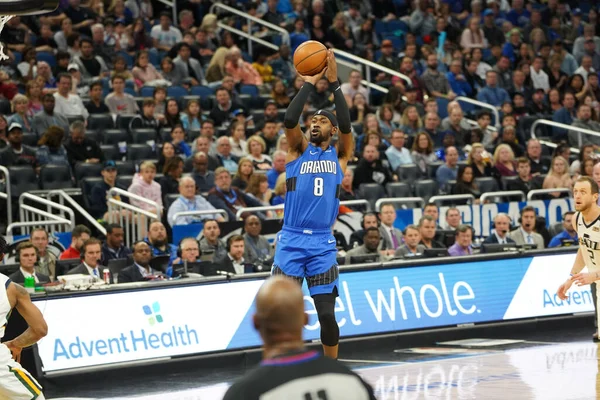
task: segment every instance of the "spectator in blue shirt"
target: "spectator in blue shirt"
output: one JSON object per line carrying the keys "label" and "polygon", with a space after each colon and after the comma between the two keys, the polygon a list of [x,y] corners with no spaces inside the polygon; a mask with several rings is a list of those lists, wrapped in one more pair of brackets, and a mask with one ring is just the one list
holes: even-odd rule
{"label": "spectator in blue shirt", "polygon": [[171,142],[174,146],[176,155],[180,156],[182,159],[186,159],[192,155],[192,151],[190,146],[185,142],[185,131],[181,125],[176,125],[172,130],[170,134],[172,139]]}
{"label": "spectator in blue shirt", "polygon": [[177,246],[168,243],[168,241],[166,229],[162,222],[156,221],[151,223],[148,233],[148,237],[144,240],[150,245],[153,257],[169,255],[170,259],[166,272],[166,275],[170,277],[173,275],[172,266],[175,262],[176,265],[180,260],[177,256]]}
{"label": "spectator in blue shirt", "polygon": [[224,218],[218,214],[213,214],[191,215],[174,217],[178,213],[192,211],[208,211],[215,210],[212,204],[207,201],[202,195],[196,195],[196,185],[193,177],[182,177],[179,182],[179,190],[180,196],[173,202],[169,208],[167,218],[169,225],[173,226],[178,225],[185,225],[194,223],[198,223],[206,219],[215,219],[218,221],[224,221]]}
{"label": "spectator in blue shirt", "polygon": [[[575,93],[568,91],[563,94],[562,105],[564,106],[561,108],[552,115],[552,120],[555,122],[567,125],[571,125],[574,119],[577,115]],[[562,140],[568,140],[568,131],[561,128],[553,127],[552,130],[553,139],[557,141]]]}
{"label": "spectator in blue shirt", "polygon": [[441,190],[445,190],[444,189],[447,185],[449,181],[457,179],[458,166],[457,167],[458,157],[458,152],[455,146],[448,146],[445,151],[445,163],[438,168],[436,172],[436,179]]}
{"label": "spectator in blue shirt", "polygon": [[511,102],[510,96],[509,96],[507,90],[497,87],[497,72],[492,70],[486,71],[486,86],[480,90],[477,96],[477,100],[494,106],[500,108],[503,103],[507,102]]}
{"label": "spectator in blue shirt", "polygon": [[549,243],[548,247],[560,247],[563,240],[568,240],[577,242],[578,238],[577,233],[573,226],[573,219],[575,212],[573,211],[569,211],[563,214],[563,224],[564,230],[560,233],[553,237]]}
{"label": "spectator in blue shirt", "polygon": [[466,79],[462,71],[462,63],[460,59],[452,59],[450,66],[450,70],[447,74],[448,81],[453,92],[460,96],[465,96],[470,97],[473,93],[473,89],[469,83]]}

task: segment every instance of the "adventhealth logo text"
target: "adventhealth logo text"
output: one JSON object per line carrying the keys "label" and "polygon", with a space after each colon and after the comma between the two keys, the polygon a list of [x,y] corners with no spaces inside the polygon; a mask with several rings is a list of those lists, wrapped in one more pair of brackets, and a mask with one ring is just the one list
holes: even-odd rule
{"label": "adventhealth logo text", "polygon": [[101,356],[124,353],[149,351],[170,348],[183,347],[200,344],[197,332],[186,324],[182,326],[168,325],[163,317],[159,302],[155,302],[150,305],[145,305],[141,308],[150,328],[140,328],[122,332],[117,336],[105,338],[93,338],[87,337],[83,339],[78,335],[72,342],[64,342],[59,338],[55,339],[53,361],[63,358],[72,359]]}

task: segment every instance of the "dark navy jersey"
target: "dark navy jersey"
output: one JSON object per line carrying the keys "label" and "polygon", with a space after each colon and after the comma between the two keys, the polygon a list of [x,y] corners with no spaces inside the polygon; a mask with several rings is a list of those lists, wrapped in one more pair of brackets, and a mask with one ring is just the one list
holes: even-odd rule
{"label": "dark navy jersey", "polygon": [[290,354],[264,361],[261,365],[232,385],[224,396],[224,400],[376,400],[372,388],[356,374],[336,360],[321,356],[314,351],[302,353]]}
{"label": "dark navy jersey", "polygon": [[331,229],[335,222],[339,211],[339,196],[343,174],[335,148],[331,146],[324,150],[309,143],[308,147],[300,157],[286,165],[286,182],[287,192],[285,197],[284,220],[284,228],[287,227],[318,230],[324,230]]}

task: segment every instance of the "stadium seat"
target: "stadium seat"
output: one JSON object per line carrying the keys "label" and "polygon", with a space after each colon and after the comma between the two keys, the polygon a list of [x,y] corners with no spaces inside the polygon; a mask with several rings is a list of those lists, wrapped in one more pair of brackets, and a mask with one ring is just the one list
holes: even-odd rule
{"label": "stadium seat", "polygon": [[38,145],[38,141],[39,139],[37,134],[33,132],[28,132],[30,133],[23,133],[22,138],[22,143],[25,145],[33,147],[37,147]]}
{"label": "stadium seat", "polygon": [[95,142],[98,142],[102,140],[97,130],[86,130],[84,136],[85,134],[85,138]]}
{"label": "stadium seat", "polygon": [[435,178],[436,176],[437,169],[442,165],[443,165],[443,162],[434,162],[432,163],[427,165],[428,174],[429,178]]}
{"label": "stadium seat", "polygon": [[116,127],[123,130],[128,131],[132,119],[136,117],[136,114],[120,114],[117,116],[116,123]]}
{"label": "stadium seat", "polygon": [[123,155],[121,154],[117,145],[111,145],[102,145],[100,146],[101,150],[103,153],[106,160],[119,160],[123,158]]}
{"label": "stadium seat", "polygon": [[84,206],[87,210],[91,210],[93,208],[90,201],[92,188],[99,183],[103,182],[103,177],[85,177],[78,183],[82,191],[82,195]]}
{"label": "stadium seat", "polygon": [[10,188],[12,197],[18,198],[23,193],[34,190],[39,190],[40,188],[37,176],[35,170],[30,166],[24,165],[22,166],[13,166],[8,168],[11,182]]}
{"label": "stadium seat", "polygon": [[152,98],[154,93],[155,88],[153,87],[148,86],[144,86],[140,89],[140,93],[139,93],[141,97],[148,97]]}
{"label": "stadium seat", "polygon": [[48,164],[41,167],[39,179],[40,181],[40,186],[42,190],[50,190],[68,188],[72,188],[74,184],[69,165]]}
{"label": "stadium seat", "polygon": [[116,180],[116,183],[119,188],[124,188],[124,190],[126,190],[131,186],[134,175],[124,175],[122,176],[118,176]]}
{"label": "stadium seat", "polygon": [[118,146],[120,142],[129,142],[129,135],[126,130],[118,129],[108,129],[103,131],[102,133],[103,144],[117,145]]}
{"label": "stadium seat", "polygon": [[112,116],[109,114],[91,114],[88,118],[88,122],[87,129],[93,130],[97,130],[102,131],[108,129],[114,129],[114,122]]}
{"label": "stadium seat", "polygon": [[256,85],[242,85],[240,90],[240,94],[246,94],[251,96],[252,97],[258,97],[259,95],[259,91]]}
{"label": "stadium seat", "polygon": [[416,164],[406,164],[398,166],[396,173],[400,181],[408,184],[413,185],[416,179],[419,177],[420,173]]}
{"label": "stadium seat", "polygon": [[360,184],[359,188],[360,198],[365,199],[370,202],[371,209],[375,209],[375,205],[377,200],[381,198],[385,198],[386,194],[383,186],[377,183],[364,183]]}
{"label": "stadium seat", "polygon": [[168,210],[172,204],[172,203],[181,195],[177,193],[175,194],[171,194],[163,195],[163,204],[165,209]]}
{"label": "stadium seat", "polygon": [[386,190],[389,197],[412,197],[412,191],[410,186],[408,183],[400,182],[391,182],[386,185]]}
{"label": "stadium seat", "polygon": [[436,181],[429,179],[425,180],[420,180],[415,182],[415,186],[414,191],[415,195],[424,199],[427,204],[429,198],[438,194],[438,186]]}
{"label": "stadium seat", "polygon": [[156,130],[151,128],[136,128],[138,129],[133,129],[131,133],[132,141],[135,144],[146,144],[150,141],[158,142],[158,135]]}
{"label": "stadium seat", "polygon": [[553,237],[564,231],[564,227],[562,222],[557,222],[557,223],[550,225],[549,230],[550,236]]}
{"label": "stadium seat", "polygon": [[512,182],[516,181],[518,178],[518,176],[502,176],[501,178],[502,190],[509,190],[509,183]]}
{"label": "stadium seat", "polygon": [[188,95],[188,91],[184,88],[179,86],[171,86],[167,88],[167,95],[171,97],[178,98]]}
{"label": "stadium seat", "polygon": [[101,177],[101,171],[103,167],[102,163],[77,163],[74,168],[76,182],[81,182],[82,179],[89,177]]}
{"label": "stadium seat", "polygon": [[75,116],[66,116],[69,126],[74,122],[78,121],[85,122],[85,117],[84,119],[83,115],[77,115]]}
{"label": "stadium seat", "polygon": [[151,146],[144,144],[130,144],[127,149],[127,160],[131,160],[134,161],[150,159],[155,157],[156,155]]}
{"label": "stadium seat", "polygon": [[49,52],[37,52],[36,55],[36,60],[39,61],[43,61],[47,62],[52,69],[56,66],[56,58],[54,54]]}
{"label": "stadium seat", "polygon": [[188,142],[192,142],[197,138],[200,136],[200,130],[188,130],[186,133],[186,139]]}
{"label": "stadium seat", "polygon": [[190,95],[195,96],[199,96],[200,98],[209,97],[215,94],[215,92],[212,88],[205,86],[192,86],[190,90]]}
{"label": "stadium seat", "polygon": [[171,135],[170,137],[171,128],[162,128],[159,133],[159,137],[162,142],[172,141],[171,140]]}
{"label": "stadium seat", "polygon": [[118,176],[127,175],[134,175],[136,172],[136,164],[132,161],[116,161],[115,163],[117,168]]}
{"label": "stadium seat", "polygon": [[478,187],[481,193],[485,193],[496,192],[500,190],[498,186],[498,183],[496,179],[491,177],[481,177],[475,179],[475,183]]}

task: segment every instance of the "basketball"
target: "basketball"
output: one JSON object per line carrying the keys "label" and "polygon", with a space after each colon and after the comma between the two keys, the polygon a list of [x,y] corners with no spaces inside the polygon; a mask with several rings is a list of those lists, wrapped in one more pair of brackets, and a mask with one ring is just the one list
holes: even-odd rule
{"label": "basketball", "polygon": [[300,75],[309,76],[315,75],[322,71],[327,66],[327,48],[320,42],[311,40],[304,43],[297,47],[293,57],[294,66]]}

